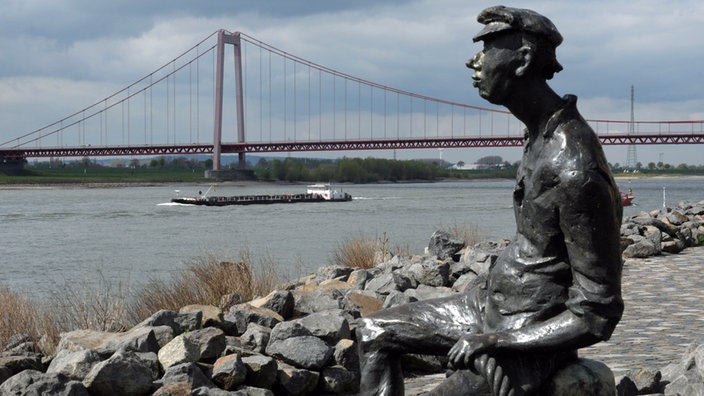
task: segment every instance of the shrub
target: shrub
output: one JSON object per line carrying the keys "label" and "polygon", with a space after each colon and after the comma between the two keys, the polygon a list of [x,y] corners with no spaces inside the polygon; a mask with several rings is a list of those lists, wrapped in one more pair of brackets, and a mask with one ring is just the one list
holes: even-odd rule
{"label": "shrub", "polygon": [[185,268],[177,272],[169,282],[156,279],[150,279],[145,286],[138,291],[129,308],[129,316],[133,321],[138,322],[150,316],[155,312],[162,309],[177,310],[184,306],[192,304],[205,304],[218,306],[223,295],[236,294],[245,302],[257,296],[264,295],[275,289],[283,281],[277,271],[275,261],[268,256],[259,261],[258,270],[254,270],[253,261],[249,250],[242,250],[239,256],[239,260],[221,260],[214,255],[208,255],[204,257],[195,259],[188,263]]}
{"label": "shrub", "polygon": [[0,350],[4,349],[10,337],[14,335],[25,334],[37,345],[39,351],[45,354],[52,354],[55,346],[59,338],[59,331],[56,326],[53,318],[46,310],[37,308],[27,297],[22,294],[17,293],[0,284],[0,311],[2,314],[0,317]]}
{"label": "shrub", "polygon": [[62,331],[71,331],[77,329],[81,329],[116,332],[125,330],[130,326],[126,311],[129,289],[121,281],[115,284],[105,278],[102,271],[98,270],[97,283],[90,281],[69,283],[65,282],[62,288],[51,292],[50,308],[57,326]]}
{"label": "shrub", "polygon": [[337,265],[355,268],[367,269],[372,268],[378,263],[390,257],[391,253],[388,247],[388,239],[385,234],[381,238],[373,239],[362,236],[352,237],[343,241],[334,251],[333,262]]}

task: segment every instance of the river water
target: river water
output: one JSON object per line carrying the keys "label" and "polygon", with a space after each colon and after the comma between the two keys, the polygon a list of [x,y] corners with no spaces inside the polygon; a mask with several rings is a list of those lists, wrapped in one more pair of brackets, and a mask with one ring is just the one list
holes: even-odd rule
{"label": "river water", "polygon": [[[137,287],[148,279],[166,279],[187,262],[213,254],[224,259],[236,259],[242,249],[246,249],[256,261],[265,257],[276,262],[283,274],[300,275],[332,262],[335,250],[347,239],[360,237],[387,238],[389,247],[405,249],[411,253],[421,253],[435,229],[454,226],[478,228],[484,239],[510,238],[514,232],[512,201],[513,181],[466,181],[411,184],[346,185],[337,187],[353,195],[353,201],[338,203],[291,204],[213,207],[177,206],[167,204],[174,195],[188,196],[207,189],[208,185],[96,188],[2,189],[0,196],[0,283],[37,299],[67,282],[97,282],[99,277]],[[663,207],[663,187],[666,205],[672,206],[681,200],[704,200],[704,178],[618,179],[623,190],[631,186],[636,196],[636,206],[625,208],[625,215]],[[305,185],[219,185],[211,195],[229,195],[299,193],[305,191]]]}

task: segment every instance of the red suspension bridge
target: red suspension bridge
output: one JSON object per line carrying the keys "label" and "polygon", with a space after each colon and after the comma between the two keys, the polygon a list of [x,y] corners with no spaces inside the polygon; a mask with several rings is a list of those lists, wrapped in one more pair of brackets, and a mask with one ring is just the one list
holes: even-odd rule
{"label": "red suspension bridge", "polygon": [[[0,161],[42,157],[78,157],[143,156],[185,154],[213,154],[213,170],[220,170],[220,156],[224,153],[237,153],[242,167],[247,153],[477,147],[515,147],[523,144],[523,125],[508,112],[468,105],[417,94],[368,81],[317,64],[288,53],[241,33],[219,30],[153,72],[115,93],[54,123],[0,143]],[[648,121],[588,120],[604,145],[681,144],[704,144],[704,121]],[[233,51],[230,57],[225,49],[231,47]]]}

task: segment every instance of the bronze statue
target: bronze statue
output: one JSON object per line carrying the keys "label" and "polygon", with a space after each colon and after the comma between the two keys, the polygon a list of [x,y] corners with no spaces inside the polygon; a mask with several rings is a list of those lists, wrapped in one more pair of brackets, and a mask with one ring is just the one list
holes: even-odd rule
{"label": "bronze statue", "polygon": [[444,395],[529,395],[537,393],[542,383],[561,367],[576,359],[578,349],[609,338],[622,315],[621,280],[622,263],[619,239],[622,210],[619,193],[596,135],[577,110],[575,95],[559,97],[546,82],[563,67],[556,61],[555,50],[563,38],[550,20],[534,11],[498,6],[484,9],[476,19],[486,26],[473,38],[474,42],[483,41],[483,50],[466,63],[473,70],[473,84],[485,100],[507,107],[526,127],[524,151],[513,195],[517,232],[511,243],[499,256],[486,277],[465,293],[450,297],[416,302],[380,311],[363,319],[357,331],[362,366],[361,395],[403,395],[403,377],[398,358],[403,353],[447,355],[456,372],[433,392]]}

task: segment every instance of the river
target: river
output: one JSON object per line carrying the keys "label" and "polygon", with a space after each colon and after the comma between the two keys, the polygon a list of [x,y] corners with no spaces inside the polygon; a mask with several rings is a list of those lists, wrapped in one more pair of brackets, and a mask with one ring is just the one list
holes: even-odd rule
{"label": "river", "polygon": [[[455,226],[478,227],[484,239],[510,238],[515,231],[511,198],[514,181],[502,180],[401,184],[347,185],[337,187],[353,195],[352,202],[214,207],[176,206],[167,204],[176,193],[186,197],[208,189],[207,185],[94,188],[24,188],[0,190],[0,283],[37,299],[47,297],[47,292],[68,283],[82,282],[93,283],[100,278],[137,287],[149,279],[166,279],[186,263],[210,254],[226,259],[236,259],[242,249],[248,250],[256,261],[265,258],[275,261],[283,274],[300,275],[332,262],[335,250],[348,238],[388,238],[388,247],[421,254],[432,233],[438,228]],[[625,208],[625,215],[663,207],[663,187],[667,206],[672,206],[681,200],[704,200],[704,178],[649,178],[628,180],[619,177],[618,184],[624,190],[630,185],[636,195],[635,206]],[[212,195],[299,193],[305,191],[305,185],[218,185]]]}

